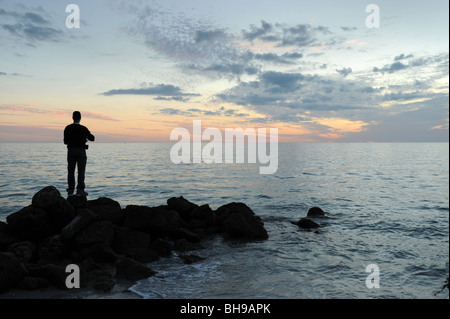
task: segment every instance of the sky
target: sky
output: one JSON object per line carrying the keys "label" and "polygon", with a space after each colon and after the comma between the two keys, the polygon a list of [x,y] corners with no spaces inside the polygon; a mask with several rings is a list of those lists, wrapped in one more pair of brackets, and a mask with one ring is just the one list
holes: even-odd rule
{"label": "sky", "polygon": [[[120,1],[116,0],[72,1],[22,1],[0,0],[0,142],[61,142],[64,127],[71,123],[72,111],[79,110],[82,114],[82,123],[88,127],[99,142],[168,142],[172,130],[181,127],[192,130],[193,120],[202,120],[202,128],[278,128],[279,142],[448,142],[449,138],[449,28],[448,0],[409,1],[347,0],[343,1],[259,0],[189,0]],[[74,12],[65,10],[70,3],[79,7],[80,28],[67,28],[66,19]],[[365,9],[370,4],[376,4],[380,20],[375,20],[377,12]]]}

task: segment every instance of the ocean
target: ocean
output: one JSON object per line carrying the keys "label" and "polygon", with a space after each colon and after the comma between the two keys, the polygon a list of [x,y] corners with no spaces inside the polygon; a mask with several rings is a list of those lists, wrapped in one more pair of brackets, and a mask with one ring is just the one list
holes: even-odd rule
{"label": "ocean", "polygon": [[[172,143],[90,143],[86,176],[88,198],[109,197],[119,202],[123,207],[130,204],[153,206],[164,205],[169,198],[181,196],[197,204],[208,204],[214,209],[231,202],[244,202],[263,220],[269,235],[269,240],[252,242],[228,241],[219,236],[203,242],[205,249],[192,252],[206,259],[187,266],[174,254],[149,265],[159,274],[135,284],[130,290],[145,298],[255,298],[259,299],[350,298],[448,298],[448,289],[441,290],[449,273],[449,143],[316,143],[280,144],[278,170],[273,175],[259,175],[260,164],[230,163],[173,164],[169,156]],[[30,204],[33,195],[45,186],[55,185],[65,197],[66,181],[66,147],[61,143],[2,143],[0,147],[0,220],[5,221],[8,215]],[[330,218],[316,220],[320,225],[319,232],[303,230],[290,222],[306,216],[308,209],[315,206],[321,207]],[[376,279],[378,286],[371,285]]]}

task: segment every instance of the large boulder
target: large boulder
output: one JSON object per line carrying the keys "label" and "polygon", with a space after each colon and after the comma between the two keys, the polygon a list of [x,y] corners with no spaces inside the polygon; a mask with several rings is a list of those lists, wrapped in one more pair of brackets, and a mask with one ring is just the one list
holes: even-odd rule
{"label": "large boulder", "polygon": [[260,217],[255,215],[255,214],[246,204],[233,202],[219,207],[215,212],[216,216],[216,220],[222,231],[229,235],[232,238],[254,240],[263,240],[268,239],[268,234]]}
{"label": "large boulder", "polygon": [[199,206],[193,203],[192,203],[186,199],[182,196],[178,197],[173,197],[167,200],[167,202],[169,209],[176,211],[179,215],[179,216],[185,220],[190,220],[191,216],[190,215],[193,210]]}
{"label": "large boulder", "polygon": [[64,227],[76,216],[76,212],[74,207],[62,197],[59,191],[53,186],[49,186],[42,189],[35,194],[32,199],[32,206],[36,208],[43,209],[47,213],[54,232],[58,232]]}
{"label": "large boulder", "polygon": [[9,255],[10,254],[0,253],[0,293],[8,291],[10,289],[14,288],[16,284],[22,280],[26,272],[23,268],[20,262],[15,258]]}
{"label": "large boulder", "polygon": [[151,207],[135,205],[128,205],[125,209],[125,217],[124,226],[136,230],[149,233],[155,238],[162,237],[169,234],[177,229],[180,223],[180,218],[177,212],[171,210],[166,206]]}
{"label": "large boulder", "polygon": [[30,205],[21,209],[19,211],[9,215],[6,219],[11,231],[12,235],[18,237],[22,239],[33,240],[37,240],[42,239],[54,233],[54,229],[52,225],[49,217],[45,210]]}

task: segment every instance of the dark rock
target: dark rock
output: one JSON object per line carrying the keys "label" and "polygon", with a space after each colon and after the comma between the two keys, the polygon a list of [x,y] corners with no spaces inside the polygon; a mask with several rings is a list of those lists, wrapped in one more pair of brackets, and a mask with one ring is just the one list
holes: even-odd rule
{"label": "dark rock", "polygon": [[136,248],[129,249],[125,255],[139,262],[144,263],[150,263],[158,260],[159,256],[156,250],[143,247],[134,247]]}
{"label": "dark rock", "polygon": [[207,221],[198,219],[193,219],[188,223],[187,227],[188,229],[192,229],[197,230],[207,228],[208,224]]}
{"label": "dark rock", "polygon": [[87,196],[70,196],[66,199],[69,204],[76,209],[83,208],[87,208],[88,206]]}
{"label": "dark rock", "polygon": [[8,251],[15,255],[18,260],[25,263],[30,262],[33,257],[34,257],[36,249],[36,245],[33,242],[29,241],[24,241],[20,242],[14,243],[8,247]]}
{"label": "dark rock", "polygon": [[215,211],[217,223],[221,226],[221,230],[233,238],[252,240],[261,240],[268,239],[268,234],[260,217],[256,216],[252,210],[244,203],[229,203],[231,204],[224,205],[220,207]]}
{"label": "dark rock", "polygon": [[93,259],[93,261],[100,263],[114,263],[115,261],[118,257],[116,253],[111,249],[111,247],[103,245],[104,244],[94,244],[89,250],[86,255]]}
{"label": "dark rock", "polygon": [[43,241],[38,249],[39,260],[36,262],[41,265],[46,264],[59,264],[63,260],[69,256],[70,252],[70,247],[66,242],[61,239],[60,235],[54,235],[47,238]]}
{"label": "dark rock", "polygon": [[109,221],[96,221],[89,225],[78,234],[75,238],[75,243],[81,246],[86,246],[99,243],[108,246],[112,244],[114,236],[114,228],[113,224]]}
{"label": "dark rock", "polygon": [[0,251],[2,251],[6,250],[8,246],[16,242],[18,242],[21,240],[11,235],[11,230],[9,225],[1,221],[0,222]]}
{"label": "dark rock", "polygon": [[80,209],[77,216],[67,225],[62,229],[60,235],[62,240],[70,240],[72,239],[95,220],[97,216],[89,209]]}
{"label": "dark rock", "polygon": [[159,256],[164,257],[170,256],[172,252],[173,247],[172,243],[166,240],[160,238],[158,239],[150,245],[150,248],[155,250],[158,254]]}
{"label": "dark rock", "polygon": [[32,207],[39,208],[45,210],[48,215],[50,223],[53,227],[54,234],[58,232],[70,222],[76,215],[74,207],[70,204],[63,198],[58,190],[53,186],[49,186],[42,189],[35,194],[32,199]]}
{"label": "dark rock", "polygon": [[0,253],[0,293],[5,292],[13,288],[16,284],[22,280],[25,275],[25,271],[20,262],[15,258],[5,253]]}
{"label": "dark rock", "polygon": [[90,210],[96,215],[98,220],[105,220],[110,221],[114,224],[120,226],[124,223],[125,215],[124,211],[120,208],[121,207],[104,205],[105,206],[89,206],[89,210]]}
{"label": "dark rock", "polygon": [[94,200],[90,200],[88,201],[88,205],[89,207],[104,206],[113,207],[121,209],[121,205],[116,201],[112,199],[105,197],[101,197],[99,198]]}
{"label": "dark rock", "polygon": [[143,264],[128,257],[122,256],[116,261],[116,270],[117,272],[116,277],[119,279],[125,279],[133,281],[136,281],[150,277],[157,273],[151,269]]}
{"label": "dark rock", "polygon": [[200,261],[204,260],[205,259],[201,257],[196,255],[179,255],[179,256],[182,260],[184,264],[191,264]]}
{"label": "dark rock", "polygon": [[197,207],[193,209],[190,215],[191,219],[200,220],[206,222],[206,226],[211,226],[215,224],[215,215],[214,213],[208,204],[206,204]]}
{"label": "dark rock", "polygon": [[69,275],[65,271],[66,268],[64,266],[51,264],[43,265],[31,264],[27,264],[26,267],[28,271],[28,276],[35,277],[44,278],[50,282],[54,286],[61,289],[66,289],[66,277]]}
{"label": "dark rock", "polygon": [[49,235],[53,234],[54,230],[51,224],[49,217],[46,212],[42,209],[34,207],[30,205],[21,209],[19,211],[9,215],[6,219],[9,226],[13,235],[19,237],[23,239],[36,240],[42,239],[49,236]]}
{"label": "dark rock", "polygon": [[93,283],[93,288],[98,291],[107,292],[111,291],[114,287],[116,282],[114,278],[114,274],[115,270],[113,267],[105,266],[101,267],[98,267],[90,272],[89,275],[90,279]]}
{"label": "dark rock", "polygon": [[112,276],[109,276],[105,274],[101,276],[100,276],[94,281],[93,288],[96,290],[104,292],[107,292],[111,291],[114,287],[116,282]]}
{"label": "dark rock", "polygon": [[48,280],[44,278],[39,277],[35,277],[25,276],[16,286],[17,289],[28,290],[35,290],[45,288],[47,288],[50,284]]}
{"label": "dark rock", "polygon": [[307,218],[302,218],[296,223],[295,224],[301,228],[309,229],[321,227],[317,223]]}
{"label": "dark rock", "polygon": [[190,215],[193,210],[199,206],[195,204],[190,202],[181,196],[179,197],[174,197],[167,200],[167,202],[169,209],[176,211],[179,215],[182,218],[186,220],[190,220]]}
{"label": "dark rock", "polygon": [[176,239],[185,239],[190,242],[195,243],[197,243],[201,241],[201,237],[198,234],[188,230],[184,228],[179,228],[172,232],[171,231],[171,236],[175,238]]}
{"label": "dark rock", "polygon": [[200,244],[198,243],[191,243],[189,242],[185,239],[180,239],[176,241],[174,245],[173,250],[180,252],[183,252],[195,250],[200,250],[205,248]]}
{"label": "dark rock", "polygon": [[124,226],[140,231],[150,233],[155,238],[162,237],[177,229],[180,223],[180,218],[177,212],[171,210],[166,206],[151,207],[134,205],[128,205],[125,209],[125,217]]}
{"label": "dark rock", "polygon": [[114,251],[120,254],[127,254],[131,249],[136,248],[148,248],[150,244],[150,234],[139,231],[129,229],[121,228],[116,228],[114,232],[114,238],[113,242],[112,247]]}
{"label": "dark rock", "polygon": [[321,208],[317,207],[313,207],[308,210],[307,217],[325,217],[325,213]]}

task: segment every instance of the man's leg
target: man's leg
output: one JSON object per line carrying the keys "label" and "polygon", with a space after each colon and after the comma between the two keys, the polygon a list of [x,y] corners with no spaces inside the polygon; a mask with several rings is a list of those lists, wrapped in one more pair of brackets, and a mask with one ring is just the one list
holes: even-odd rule
{"label": "man's leg", "polygon": [[75,175],[76,159],[75,155],[72,150],[68,149],[67,157],[68,165],[68,174],[67,179],[68,183],[68,187],[67,189],[68,195],[72,195],[74,191],[75,187]]}
{"label": "man's leg", "polygon": [[79,155],[77,159],[78,173],[78,177],[77,194],[81,194],[83,195],[86,193],[84,192],[85,186],[85,172],[87,160],[87,158],[85,150],[80,150],[80,151]]}

